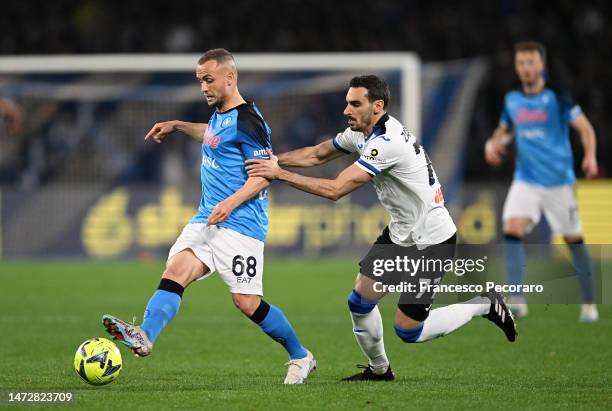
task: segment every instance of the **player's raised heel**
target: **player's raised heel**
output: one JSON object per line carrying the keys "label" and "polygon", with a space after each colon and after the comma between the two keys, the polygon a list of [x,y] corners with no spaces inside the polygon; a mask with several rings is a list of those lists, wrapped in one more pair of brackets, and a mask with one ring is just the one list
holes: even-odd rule
{"label": "player's raised heel", "polygon": [[148,355],[152,352],[153,346],[146,334],[139,326],[127,323],[114,316],[106,314],[102,318],[102,322],[106,332],[110,334],[113,339],[120,342],[129,348],[137,356],[143,357]]}
{"label": "player's raised heel", "polygon": [[510,342],[514,342],[517,336],[516,325],[512,312],[509,310],[505,303],[502,295],[494,291],[490,291],[481,295],[491,300],[491,304],[489,313],[483,316],[491,321],[502,330]]}
{"label": "player's raised heel", "polygon": [[390,364],[384,374],[378,374],[374,373],[372,368],[370,365],[366,366],[362,365],[357,365],[358,368],[363,368],[364,371],[342,379],[342,381],[391,381],[395,380],[395,375],[391,369]]}
{"label": "player's raised heel", "polygon": [[287,375],[284,381],[284,384],[292,385],[297,384],[304,384],[308,377],[311,372],[316,369],[316,361],[312,353],[307,350],[307,356],[301,359],[293,359],[289,361],[286,365],[288,365],[288,370]]}

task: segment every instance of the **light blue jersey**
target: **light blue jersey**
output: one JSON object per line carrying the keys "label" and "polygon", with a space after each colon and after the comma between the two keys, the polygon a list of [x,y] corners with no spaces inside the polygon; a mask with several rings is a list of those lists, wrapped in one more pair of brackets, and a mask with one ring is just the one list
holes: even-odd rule
{"label": "light blue jersey", "polygon": [[572,102],[570,98],[560,96],[546,87],[539,93],[535,95],[528,95],[520,91],[512,91],[505,96],[504,107],[499,123],[515,130],[515,138],[517,146],[517,154],[514,180],[518,180],[533,184],[549,187],[575,183],[575,176],[573,168],[573,157],[569,137],[569,124],[578,118],[582,113],[580,107]]}
{"label": "light blue jersey", "polygon": [[[271,148],[270,129],[263,119],[262,115],[252,102],[242,104],[225,112],[215,111],[208,123],[202,146],[202,162],[201,167],[202,197],[197,214],[191,219],[190,223],[206,223],[209,216],[215,206],[237,191],[244,185],[248,178],[245,168],[245,159],[269,159],[266,148]],[[267,189],[237,207],[226,221],[219,225],[264,242],[268,228],[268,210]]]}

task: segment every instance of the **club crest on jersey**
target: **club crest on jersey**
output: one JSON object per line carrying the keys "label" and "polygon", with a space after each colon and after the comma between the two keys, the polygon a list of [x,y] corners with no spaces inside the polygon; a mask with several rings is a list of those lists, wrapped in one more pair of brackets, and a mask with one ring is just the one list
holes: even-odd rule
{"label": "club crest on jersey", "polygon": [[228,117],[224,119],[221,124],[221,127],[224,128],[228,127],[231,123],[232,122],[232,118],[230,117]]}

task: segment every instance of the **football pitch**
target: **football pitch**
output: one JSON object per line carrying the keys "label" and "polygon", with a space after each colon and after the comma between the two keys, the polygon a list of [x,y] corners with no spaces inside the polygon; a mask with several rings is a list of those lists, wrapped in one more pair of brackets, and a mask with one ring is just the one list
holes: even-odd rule
{"label": "football pitch", "polygon": [[0,326],[4,333],[0,345],[0,391],[24,391],[73,393],[76,401],[52,408],[81,409],[374,409],[610,409],[612,402],[612,305],[600,306],[600,322],[593,324],[578,324],[578,305],[530,305],[530,316],[518,323],[519,338],[515,344],[507,342],[502,332],[486,319],[476,319],[450,336],[422,344],[405,344],[396,337],[392,329],[394,305],[380,305],[384,320],[386,349],[397,377],[392,383],[343,383],[338,380],[359,371],[354,365],[367,363],[353,337],[346,301],[354,280],[357,259],[268,259],[265,266],[265,300],[283,309],[306,347],[314,353],[319,365],[305,386],[284,386],[286,354],[280,345],[273,342],[233,307],[228,290],[217,276],[187,288],[179,314],[160,336],[150,357],[137,359],[122,346],[123,368],[118,380],[104,387],[91,387],[82,382],[71,366],[75,351],[82,340],[105,335],[99,319],[106,312],[130,321],[134,315],[140,323],[146,302],[158,284],[163,263],[117,262],[0,262],[2,297],[0,301]]}

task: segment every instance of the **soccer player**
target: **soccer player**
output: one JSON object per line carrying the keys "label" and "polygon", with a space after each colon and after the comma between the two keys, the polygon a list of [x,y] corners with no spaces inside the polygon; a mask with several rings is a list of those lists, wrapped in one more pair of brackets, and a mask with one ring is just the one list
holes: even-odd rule
{"label": "soccer player", "polygon": [[7,124],[8,131],[12,133],[20,133],[23,129],[23,116],[22,112],[18,106],[11,102],[0,97],[0,119],[4,120]]}
{"label": "soccer player", "polygon": [[178,312],[184,290],[194,281],[204,279],[216,271],[227,285],[237,308],[254,322],[268,335],[284,347],[290,358],[285,384],[303,384],[316,365],[314,357],[300,342],[290,323],[279,308],[264,301],[262,284],[264,241],[268,230],[267,179],[260,177],[249,177],[245,170],[245,159],[268,158],[265,148],[271,148],[270,130],[254,103],[245,101],[237,89],[238,74],[233,56],[226,49],[211,49],[198,60],[196,75],[207,102],[215,110],[207,124],[170,121],[155,124],[145,138],[160,142],[175,131],[181,131],[201,144],[202,160],[201,165],[202,197],[197,213],[186,226],[170,250],[166,268],[159,285],[146,306],[143,323],[139,326],[129,324],[111,315],[103,315],[103,323],[108,333],[127,346],[138,356],[149,355],[159,334]]}
{"label": "soccer player", "polygon": [[[512,91],[505,95],[504,106],[499,124],[485,145],[485,159],[492,166],[500,164],[513,133],[515,137],[517,152],[514,177],[503,208],[503,226],[505,263],[509,284],[523,284],[525,265],[525,253],[522,239],[539,221],[543,213],[553,231],[562,235],[569,247],[581,289],[583,302],[579,321],[592,322],[599,320],[593,293],[592,263],[583,239],[575,194],[575,177],[572,152],[569,139],[569,125],[576,129],[580,137],[584,150],[582,169],[588,179],[598,174],[595,133],[591,124],[581,109],[565,94],[559,94],[546,87],[545,75],[546,67],[546,53],[542,44],[530,41],[515,44],[515,69],[521,83],[521,90]],[[520,293],[509,297],[508,305],[518,317],[525,317],[528,312],[524,297]]]}
{"label": "soccer player", "polygon": [[[406,130],[400,122],[385,112],[390,98],[389,86],[374,74],[352,78],[346,97],[347,106],[344,111],[349,127],[335,137],[317,145],[273,156],[268,160],[247,160],[249,176],[281,180],[300,190],[336,201],[369,181],[374,184],[379,200],[391,216],[390,222],[368,253],[361,261],[354,288],[348,299],[355,337],[369,363],[364,371],[344,379],[350,381],[363,380],[382,381],[395,379],[384,348],[382,319],[376,303],[386,294],[376,289],[376,276],[372,270],[374,260],[385,255],[386,249],[399,247],[416,258],[453,258],[456,238],[456,228],[445,206],[439,182],[428,157],[413,135]],[[431,310],[432,292],[420,299],[419,293],[407,293],[400,300],[395,316],[395,332],[406,343],[422,342],[446,335],[466,324],[475,316],[485,316],[503,330],[509,340],[514,342],[516,334],[514,321],[501,296],[495,293],[478,296],[464,304],[455,304]],[[349,153],[359,153],[359,159],[341,172],[334,180],[308,177],[285,170],[279,166],[308,167],[322,164]],[[444,272],[422,272],[413,275],[417,282],[439,283]]]}

